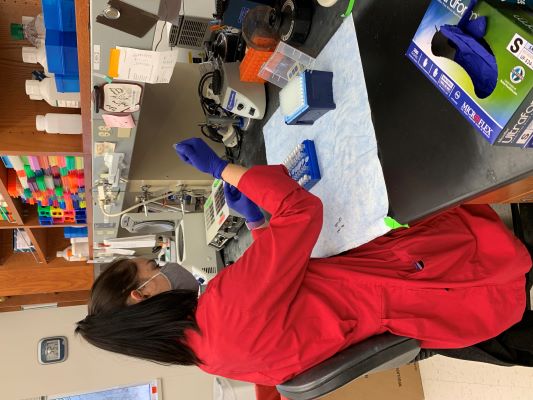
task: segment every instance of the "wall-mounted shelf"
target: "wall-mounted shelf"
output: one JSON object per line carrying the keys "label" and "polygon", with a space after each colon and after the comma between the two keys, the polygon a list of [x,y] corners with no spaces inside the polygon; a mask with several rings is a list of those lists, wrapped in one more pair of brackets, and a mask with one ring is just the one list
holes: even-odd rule
{"label": "wall-mounted shelf", "polygon": [[[18,199],[11,198],[7,190],[7,169],[0,161],[0,193],[5,200],[14,219],[14,223],[0,221],[0,299],[8,298],[10,307],[3,307],[0,301],[0,312],[16,309],[17,305],[40,303],[44,297],[57,296],[63,304],[79,303],[85,300],[93,281],[93,265],[82,262],[69,262],[56,256],[56,252],[65,249],[70,243],[64,237],[64,226],[88,227],[90,241],[92,245],[92,224],[40,226],[38,221],[36,206],[27,207]],[[91,98],[89,1],[75,0],[81,94],[81,112],[83,127],[83,135],[56,135],[39,132],[35,130],[35,115],[53,112],[70,113],[80,113],[79,109],[54,108],[42,101],[31,101],[25,93],[24,84],[26,79],[31,79],[31,72],[40,67],[22,62],[21,48],[29,43],[12,41],[7,28],[0,32],[0,52],[3,62],[3,70],[0,78],[3,94],[0,98],[0,155],[63,156],[71,155],[83,157],[88,221],[92,219],[91,198],[92,183],[91,168],[91,139],[92,135],[91,120]],[[0,24],[8,27],[11,22],[18,22],[23,15],[38,15],[41,11],[41,0],[3,0]],[[14,229],[24,229],[35,248],[34,256],[29,253],[18,253],[13,250],[13,233]]]}
{"label": "wall-mounted shelf", "polygon": [[16,224],[22,224],[22,205],[20,201],[11,198],[8,191],[7,186],[7,169],[0,160],[0,194],[3,198],[7,205],[14,219]]}
{"label": "wall-mounted shelf", "polygon": [[87,215],[90,251],[92,255],[93,234],[92,223],[93,217],[92,194],[92,122],[92,93],[91,72],[92,68],[90,42],[90,2],[86,0],[75,0],[78,53],[79,74],[80,82],[81,109],[83,133],[82,138],[82,144],[84,161]]}

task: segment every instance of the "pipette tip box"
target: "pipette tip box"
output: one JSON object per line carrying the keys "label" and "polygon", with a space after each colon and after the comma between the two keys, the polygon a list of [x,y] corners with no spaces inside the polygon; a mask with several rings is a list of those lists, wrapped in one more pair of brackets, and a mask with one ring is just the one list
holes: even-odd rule
{"label": "pipette tip box", "polygon": [[305,140],[300,144],[288,155],[283,164],[288,170],[291,178],[298,182],[301,186],[307,190],[310,190],[321,178],[321,176],[314,141],[310,140]]}
{"label": "pipette tip box", "polygon": [[313,125],[315,121],[331,110],[336,108],[333,97],[333,73],[325,71],[304,71],[290,81],[279,93],[280,105],[281,110],[285,118],[285,123],[289,125]]}

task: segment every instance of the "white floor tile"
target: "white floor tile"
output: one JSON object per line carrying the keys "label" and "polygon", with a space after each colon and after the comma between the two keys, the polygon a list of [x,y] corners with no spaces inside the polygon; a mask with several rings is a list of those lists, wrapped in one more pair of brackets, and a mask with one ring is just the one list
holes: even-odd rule
{"label": "white floor tile", "polygon": [[480,363],[457,360],[440,356],[436,356],[420,363],[420,367],[426,400],[533,400],[533,368],[513,367],[509,368]]}

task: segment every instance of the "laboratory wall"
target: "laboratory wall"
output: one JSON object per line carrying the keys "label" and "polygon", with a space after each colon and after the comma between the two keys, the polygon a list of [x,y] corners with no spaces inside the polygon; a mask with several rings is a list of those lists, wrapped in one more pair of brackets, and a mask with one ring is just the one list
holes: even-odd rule
{"label": "laboratory wall", "polygon": [[[197,64],[177,63],[170,84],[145,85],[141,117],[139,121],[129,177],[130,180],[195,180],[210,179],[211,177],[196,170],[183,162],[178,158],[172,145],[177,142],[192,137],[202,137],[198,124],[205,121],[197,92],[199,80],[201,75]],[[208,141],[219,154],[223,154],[223,148],[220,144]]]}
{"label": "laboratory wall", "polygon": [[[152,363],[135,360],[105,352],[97,349],[84,342],[80,337],[75,337],[73,333],[75,322],[86,316],[86,306],[33,310],[0,314],[0,353],[2,357],[0,367],[1,394],[0,398],[4,400],[19,400],[44,395],[59,394],[83,391],[90,391],[146,381],[155,378],[162,378],[164,400],[178,400],[183,399],[208,400],[212,398],[213,378],[195,367],[163,366]],[[41,366],[37,360],[37,345],[40,338],[58,335],[67,336],[69,341],[69,357],[64,363]]]}

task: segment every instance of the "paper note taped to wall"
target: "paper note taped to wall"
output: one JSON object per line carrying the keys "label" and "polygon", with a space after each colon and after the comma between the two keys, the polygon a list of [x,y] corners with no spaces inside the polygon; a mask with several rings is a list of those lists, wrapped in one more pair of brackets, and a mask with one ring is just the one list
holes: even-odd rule
{"label": "paper note taped to wall", "polygon": [[109,83],[104,85],[103,86],[103,96],[104,98],[102,108],[105,112],[120,113],[129,113],[137,111],[140,109],[140,104],[142,92],[143,90],[141,85],[136,83]]}
{"label": "paper note taped to wall", "polygon": [[131,128],[135,127],[135,123],[131,115],[119,116],[107,114],[103,114],[102,117],[107,127],[127,128]]}
{"label": "paper note taped to wall", "polygon": [[111,142],[95,142],[94,155],[95,156],[102,156],[108,153],[113,153],[115,150],[116,144]]}
{"label": "paper note taped to wall", "polygon": [[159,52],[123,47],[116,47],[115,49],[111,49],[108,74],[111,77],[123,80],[151,83],[166,83],[170,82],[174,69],[178,54],[174,51],[165,51]]}
{"label": "paper note taped to wall", "polygon": [[117,138],[125,139],[126,138],[130,138],[131,134],[131,128],[118,128],[117,131]]}

